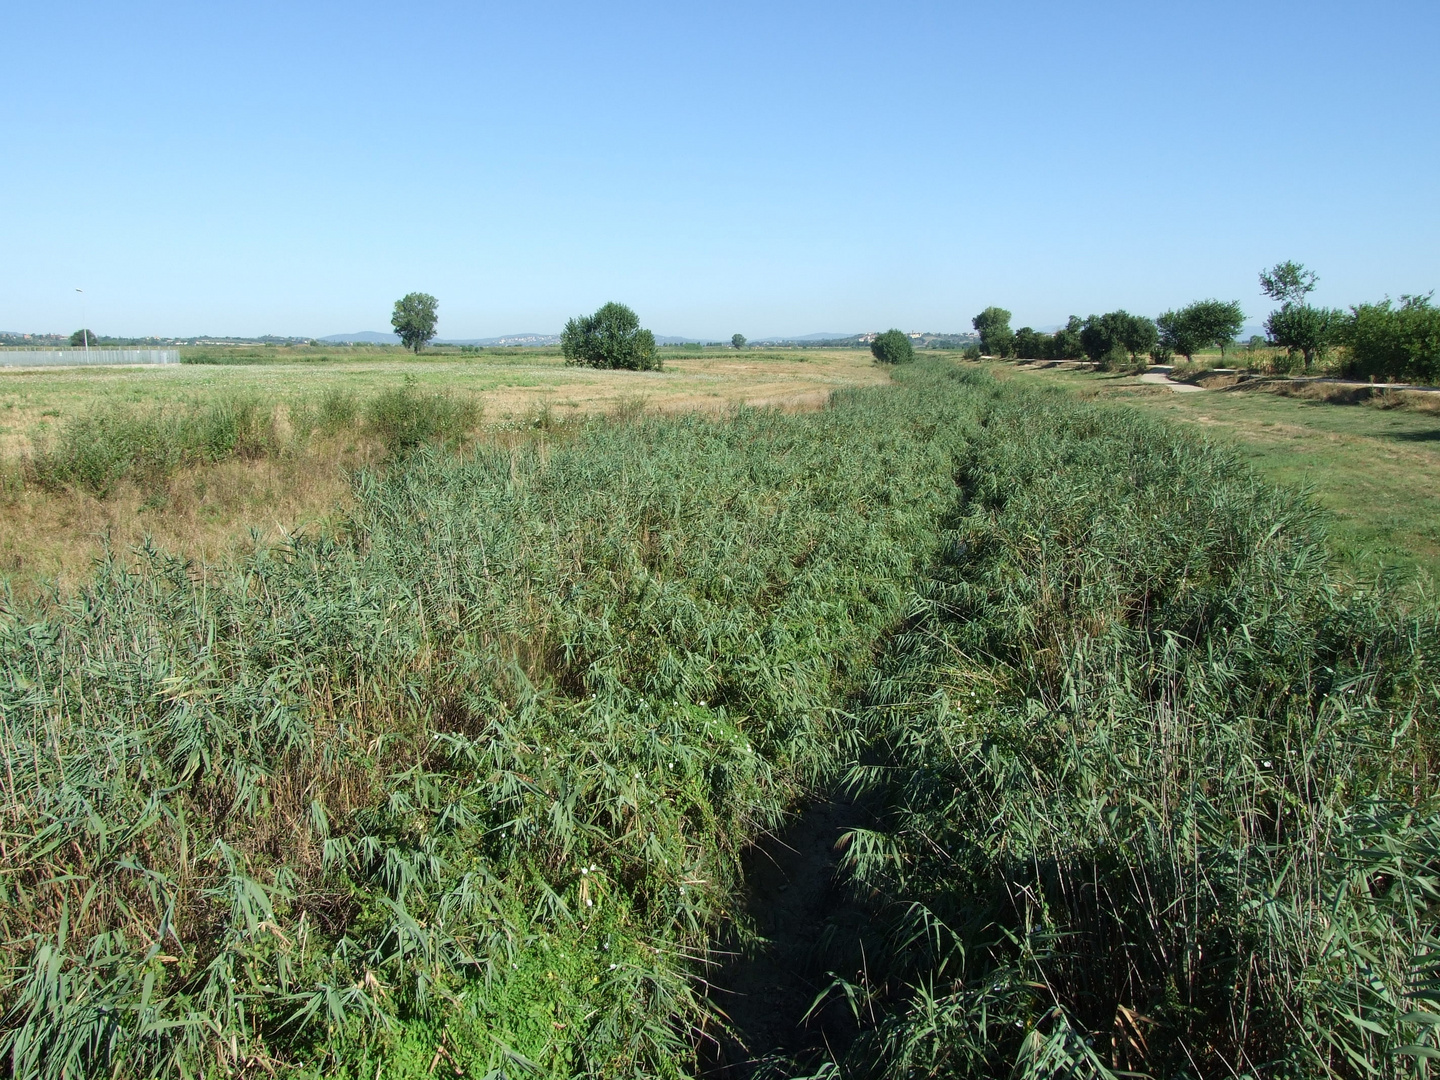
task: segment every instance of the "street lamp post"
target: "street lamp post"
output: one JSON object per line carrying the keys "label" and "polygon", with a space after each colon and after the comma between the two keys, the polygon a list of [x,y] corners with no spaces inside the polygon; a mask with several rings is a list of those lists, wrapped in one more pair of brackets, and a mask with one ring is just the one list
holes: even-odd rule
{"label": "street lamp post", "polygon": [[88,344],[89,332],[86,326],[85,317],[85,299],[83,289],[76,288],[76,292],[80,294],[82,314],[82,321],[81,332],[84,345],[87,363],[89,353]]}

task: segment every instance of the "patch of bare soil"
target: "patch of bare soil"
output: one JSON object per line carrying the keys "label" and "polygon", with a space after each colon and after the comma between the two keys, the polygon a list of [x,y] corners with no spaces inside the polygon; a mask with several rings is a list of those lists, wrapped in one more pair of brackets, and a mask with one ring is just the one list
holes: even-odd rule
{"label": "patch of bare soil", "polygon": [[703,1075],[728,1080],[743,1080],[781,1070],[791,1061],[818,1061],[836,1057],[853,1038],[858,1028],[844,1000],[834,1000],[808,1017],[814,1003],[838,973],[858,983],[857,971],[834,971],[834,965],[863,961],[866,918],[838,886],[839,840],[850,829],[870,823],[867,811],[855,803],[840,797],[813,802],[783,832],[758,842],[746,856],[747,893],[741,922],[754,932],[746,942],[734,934],[728,943],[731,959],[713,975],[709,1000],[730,1019],[731,1028],[703,1063]]}

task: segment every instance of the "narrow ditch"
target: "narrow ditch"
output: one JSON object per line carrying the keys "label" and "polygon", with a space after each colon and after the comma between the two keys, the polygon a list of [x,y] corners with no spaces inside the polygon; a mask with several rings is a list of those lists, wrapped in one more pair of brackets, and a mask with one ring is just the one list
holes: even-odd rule
{"label": "narrow ditch", "polygon": [[816,999],[838,973],[857,982],[857,971],[846,970],[864,953],[861,944],[866,925],[865,913],[848,899],[836,878],[841,854],[836,844],[847,830],[871,822],[865,806],[838,794],[811,802],[782,832],[762,838],[745,856],[746,890],[738,922],[754,932],[744,937],[733,931],[721,944],[731,959],[711,977],[710,1001],[729,1018],[731,1030],[701,1063],[701,1075],[714,1080],[748,1080],[794,1064],[804,1066],[839,1056],[854,1037],[858,1028],[843,998],[807,1017]]}

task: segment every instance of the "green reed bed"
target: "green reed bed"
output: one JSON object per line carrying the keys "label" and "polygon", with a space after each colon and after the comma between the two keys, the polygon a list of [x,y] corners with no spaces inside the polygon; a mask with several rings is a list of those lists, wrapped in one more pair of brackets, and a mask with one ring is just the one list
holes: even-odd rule
{"label": "green reed bed", "polygon": [[[1432,779],[1440,637],[1432,604],[1387,585],[1336,580],[1313,506],[1258,482],[1232,456],[1129,413],[1009,386],[935,362],[900,372],[898,386],[839,394],[825,412],[595,421],[454,457],[424,446],[356,479],[356,509],[341,533],[296,540],[229,567],[187,567],[154,552],[138,573],[108,562],[81,594],[0,612],[3,819],[0,900],[5,962],[0,1047],[14,1075],[681,1076],[721,1023],[702,993],[708,944],[733,911],[744,847],[814,789],[843,775],[881,816],[848,837],[848,877],[874,931],[823,956],[862,1029],[848,1052],[776,1067],[835,1076],[1394,1076],[1418,1074],[1435,1051],[1440,975],[1432,957],[1440,836]],[[410,431],[405,407],[334,403],[350,420]]]}
{"label": "green reed bed", "polygon": [[944,549],[879,667],[861,716],[867,748],[849,781],[884,808],[879,826],[849,836],[850,878],[880,927],[866,957],[830,957],[833,970],[862,972],[832,988],[849,993],[866,1028],[847,1056],[822,1068],[832,1076],[1392,1077],[1422,1075],[1440,1046],[1434,922],[1440,886],[1440,824],[1434,786],[1440,633],[1433,605],[1380,582],[1358,585],[1333,579],[1318,513],[1304,499],[1261,484],[1231,456],[1129,413],[1008,390],[996,395],[960,468],[960,499],[947,519]]}
{"label": "green reed bed", "polygon": [[334,436],[343,432],[376,440],[389,455],[403,454],[425,443],[459,442],[478,425],[482,410],[472,397],[420,390],[412,378],[397,386],[377,393],[363,403],[352,393],[340,389],[283,403],[250,394],[237,394],[171,407],[125,404],[99,407],[68,420],[54,435],[39,438],[37,447],[20,463],[22,481],[50,490],[76,488],[104,498],[122,481],[154,486],[185,466],[238,458],[258,458],[302,451],[315,436]]}
{"label": "green reed bed", "polygon": [[[342,534],[299,539],[230,567],[193,568],[154,552],[138,573],[109,561],[80,594],[0,612],[4,825],[0,837],[0,934],[5,956],[0,1047],[15,1076],[304,1074],[334,1076],[679,1075],[714,1020],[696,987],[707,942],[733,897],[743,845],[855,752],[856,730],[843,708],[933,550],[936,521],[953,498],[955,459],[974,428],[964,388],[933,373],[910,386],[840,394],[823,413],[595,422],[514,449],[481,446],[464,459],[425,449],[356,481],[356,510]],[[414,431],[394,402],[354,413]]]}

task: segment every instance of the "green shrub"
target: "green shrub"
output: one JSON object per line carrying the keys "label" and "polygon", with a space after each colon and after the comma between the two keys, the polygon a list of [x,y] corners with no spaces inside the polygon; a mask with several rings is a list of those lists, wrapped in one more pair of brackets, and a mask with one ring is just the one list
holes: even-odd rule
{"label": "green shrub", "polygon": [[47,488],[74,486],[104,498],[123,479],[149,484],[158,483],[184,464],[217,461],[230,456],[257,456],[275,451],[279,444],[273,408],[250,396],[221,397],[210,404],[170,410],[122,405],[98,409],[65,422],[58,434],[42,442],[23,464],[27,480]]}
{"label": "green shrub", "polygon": [[[366,405],[366,425],[392,455],[402,454],[428,443],[454,442],[464,438],[480,420],[480,406],[474,399],[443,392],[419,391],[413,378],[408,378],[401,386],[378,393]],[[335,403],[337,414],[342,405]]]}
{"label": "green shrub", "polygon": [[1376,304],[1364,304],[1354,308],[1344,335],[1349,351],[1343,370],[1347,375],[1360,378],[1404,380],[1431,384],[1440,383],[1440,310],[1432,306],[1430,295],[1402,297],[1398,308],[1388,299]]}
{"label": "green shrub", "polygon": [[877,335],[871,344],[872,355],[877,362],[889,364],[907,363],[914,360],[914,350],[908,335],[897,329],[892,329]]}
{"label": "green shrub", "polygon": [[652,332],[641,327],[636,313],[625,305],[612,302],[604,305],[593,314],[570,319],[562,331],[561,346],[566,363],[600,368],[657,371],[663,367]]}

